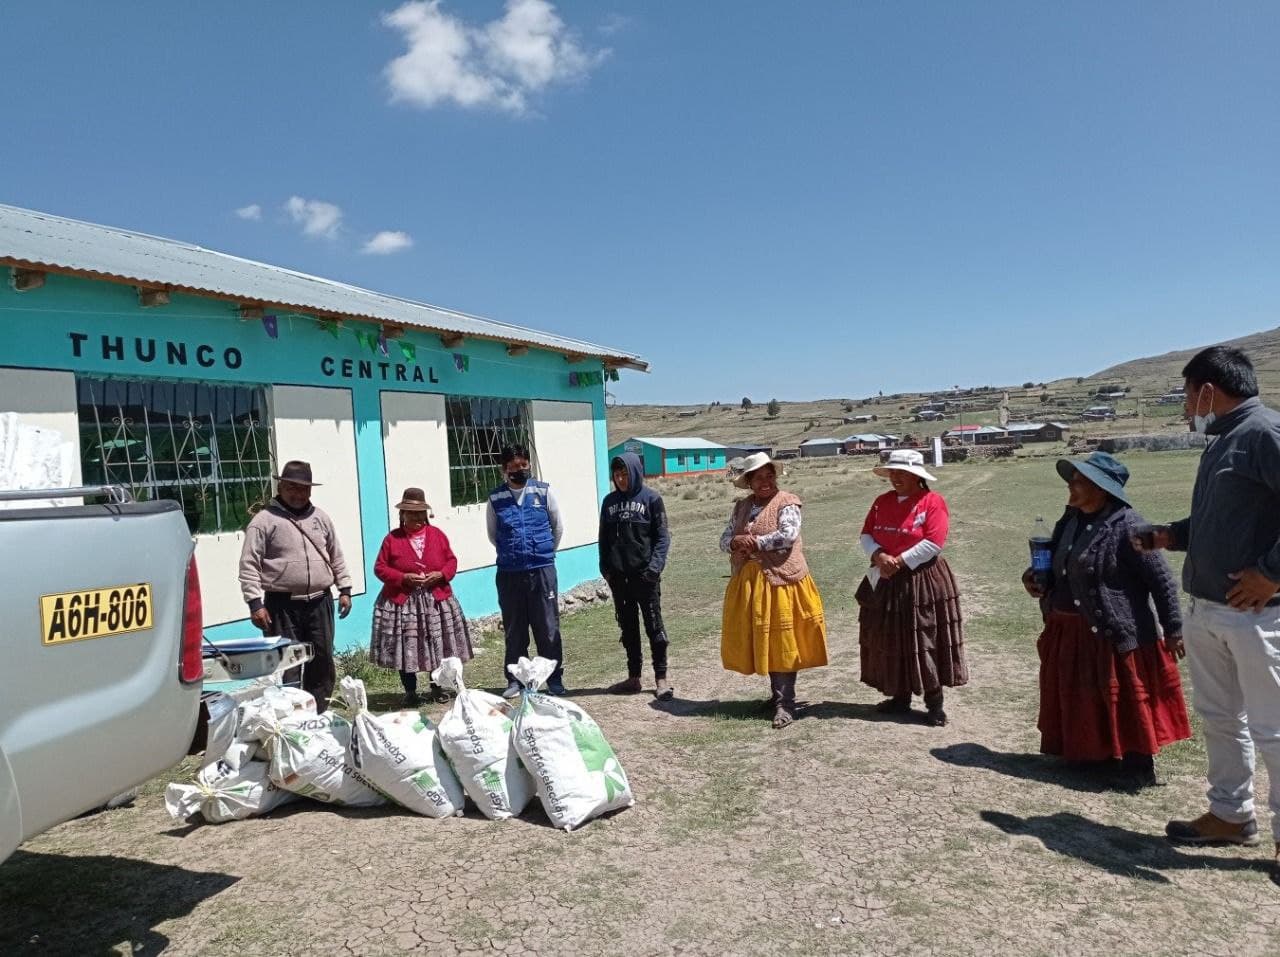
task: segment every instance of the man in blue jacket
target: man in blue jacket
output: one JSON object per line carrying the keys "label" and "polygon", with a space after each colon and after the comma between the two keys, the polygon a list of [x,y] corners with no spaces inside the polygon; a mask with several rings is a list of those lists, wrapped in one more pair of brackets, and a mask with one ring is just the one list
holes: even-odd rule
{"label": "man in blue jacket", "polygon": [[1254,845],[1260,842],[1254,810],[1255,749],[1265,762],[1270,780],[1271,825],[1280,869],[1280,414],[1260,403],[1254,366],[1241,350],[1217,345],[1198,353],[1184,368],[1186,413],[1194,429],[1207,435],[1208,442],[1199,467],[1188,518],[1156,529],[1144,546],[1186,551],[1182,585],[1191,597],[1184,634],[1196,709],[1203,718],[1208,763],[1209,811],[1196,819],[1170,821],[1166,832],[1173,841],[1196,844],[1227,843]]}
{"label": "man in blue jacket", "polygon": [[643,465],[635,453],[625,453],[612,459],[610,471],[615,490],[605,497],[601,511],[599,538],[600,570],[613,592],[616,616],[627,657],[628,678],[609,687],[610,692],[622,694],[642,691],[641,676],[643,660],[640,633],[641,616],[648,637],[655,676],[655,692],[658,699],[668,701],[674,694],[667,676],[667,637],[662,620],[660,579],[666,562],[670,541],[665,505],[660,495],[644,485]]}
{"label": "man in blue jacket", "polygon": [[[497,589],[505,636],[505,665],[511,665],[527,654],[530,630],[539,656],[558,662],[545,687],[548,693],[559,696],[565,694],[555,558],[563,528],[558,504],[548,484],[532,477],[528,449],[522,446],[508,446],[501,451],[501,463],[506,481],[490,494],[487,512],[488,536],[497,549]],[[508,673],[509,683],[503,694],[509,699],[519,695],[521,687]]]}

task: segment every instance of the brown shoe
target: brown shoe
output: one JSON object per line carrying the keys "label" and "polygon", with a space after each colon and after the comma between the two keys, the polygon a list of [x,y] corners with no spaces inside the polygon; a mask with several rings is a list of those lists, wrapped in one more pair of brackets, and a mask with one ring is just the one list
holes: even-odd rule
{"label": "brown shoe", "polygon": [[659,700],[667,701],[673,698],[674,690],[672,686],[666,678],[657,678],[655,684],[655,697]]}
{"label": "brown shoe", "polygon": [[612,685],[606,690],[611,694],[631,694],[638,693],[642,690],[641,681],[639,677],[630,677]]}
{"label": "brown shoe", "polygon": [[1166,836],[1175,843],[1202,845],[1209,844],[1232,844],[1246,846],[1256,846],[1259,842],[1256,820],[1251,820],[1238,824],[1225,821],[1208,811],[1197,819],[1188,821],[1180,820],[1170,821],[1166,827]]}

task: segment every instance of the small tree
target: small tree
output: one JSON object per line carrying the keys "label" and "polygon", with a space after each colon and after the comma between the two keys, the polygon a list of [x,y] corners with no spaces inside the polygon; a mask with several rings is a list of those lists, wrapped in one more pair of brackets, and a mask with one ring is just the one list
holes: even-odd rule
{"label": "small tree", "polygon": [[741,401],[741,408],[745,410],[749,410],[753,407],[753,403],[749,397],[743,397]]}
{"label": "small tree", "polygon": [[771,418],[776,418],[780,412],[780,404],[775,398],[770,400],[767,406],[767,415]]}
{"label": "small tree", "polygon": [[842,402],[842,408],[844,412],[849,412],[853,411],[854,407],[853,403],[847,399]]}
{"label": "small tree", "polygon": [[1035,387],[1035,383],[1029,381],[1023,383],[1023,390],[1029,390]]}

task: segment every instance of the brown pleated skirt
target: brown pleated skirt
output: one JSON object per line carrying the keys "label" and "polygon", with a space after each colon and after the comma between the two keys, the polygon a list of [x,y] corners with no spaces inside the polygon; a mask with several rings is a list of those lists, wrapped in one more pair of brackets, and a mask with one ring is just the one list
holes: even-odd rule
{"label": "brown pleated skirt", "polygon": [[450,597],[438,602],[427,588],[410,592],[406,602],[398,605],[388,599],[378,600],[374,609],[370,657],[376,665],[406,672],[430,672],[437,668],[445,657],[456,657],[465,662],[474,657],[468,626],[456,598]]}
{"label": "brown pleated skirt", "polygon": [[940,556],[912,571],[904,569],[890,579],[882,579],[874,590],[865,577],[855,594],[859,605],[861,681],[890,697],[909,694],[921,695],[946,687],[959,687],[969,682],[964,650],[963,623],[956,581],[947,561]]}

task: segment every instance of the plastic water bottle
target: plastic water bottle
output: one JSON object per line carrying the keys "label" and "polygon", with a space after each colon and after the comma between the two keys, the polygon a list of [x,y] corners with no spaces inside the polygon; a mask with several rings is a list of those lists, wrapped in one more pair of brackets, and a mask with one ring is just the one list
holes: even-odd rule
{"label": "plastic water bottle", "polygon": [[1052,540],[1043,516],[1037,516],[1034,523],[1032,533],[1029,539],[1030,554],[1034,580],[1042,587],[1047,587],[1052,567]]}

